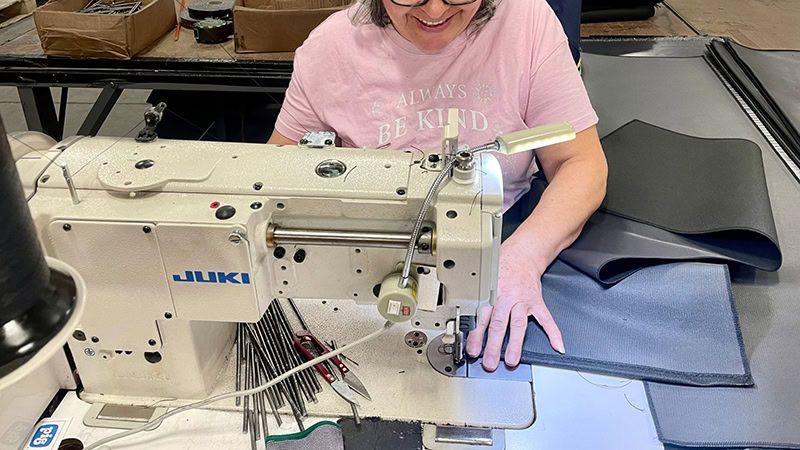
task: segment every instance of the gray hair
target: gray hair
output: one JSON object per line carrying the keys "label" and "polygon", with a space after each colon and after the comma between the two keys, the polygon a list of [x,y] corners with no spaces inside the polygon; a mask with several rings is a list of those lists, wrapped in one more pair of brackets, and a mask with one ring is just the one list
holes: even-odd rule
{"label": "gray hair", "polygon": [[[391,23],[389,17],[383,4],[383,0],[354,0],[357,4],[352,15],[351,19],[354,24],[373,24],[379,27],[386,27]],[[469,27],[469,33],[472,34],[476,33],[494,16],[496,8],[496,0],[476,0],[481,2],[480,6],[472,20]]]}

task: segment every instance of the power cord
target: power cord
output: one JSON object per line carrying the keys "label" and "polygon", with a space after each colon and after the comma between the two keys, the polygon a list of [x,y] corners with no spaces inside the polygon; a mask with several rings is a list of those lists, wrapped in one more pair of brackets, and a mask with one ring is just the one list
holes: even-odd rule
{"label": "power cord", "polygon": [[246,390],[235,391],[216,395],[175,409],[152,420],[137,428],[129,430],[101,439],[96,442],[85,447],[85,450],[93,450],[111,442],[148,430],[153,429],[162,423],[165,419],[186,411],[199,408],[218,401],[234,397],[254,395],[267,389],[300,371],[304,370],[349,350],[356,346],[373,339],[387,331],[394,323],[388,320],[381,328],[349,344],[326,353],[302,364],[257,387]]}

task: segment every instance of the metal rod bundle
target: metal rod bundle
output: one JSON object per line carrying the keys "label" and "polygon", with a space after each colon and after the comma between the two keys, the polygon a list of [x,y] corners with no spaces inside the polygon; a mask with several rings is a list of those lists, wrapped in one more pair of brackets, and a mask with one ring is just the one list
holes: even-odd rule
{"label": "metal rod bundle", "polygon": [[105,2],[97,0],[94,0],[89,2],[86,6],[78,11],[79,13],[98,14],[132,14],[142,9],[142,1],[109,2]]}
{"label": "metal rod bundle", "polygon": [[[275,299],[258,322],[251,324],[238,324],[236,342],[237,353],[236,366],[236,390],[254,388],[304,363],[294,348],[292,328],[279,303]],[[268,436],[267,415],[271,412],[279,425],[283,424],[278,409],[288,406],[300,429],[304,429],[302,419],[307,416],[306,402],[317,402],[316,394],[321,392],[322,388],[312,369],[307,369],[258,394],[236,398],[236,405],[243,408],[242,432],[250,432],[251,446],[263,436]]]}

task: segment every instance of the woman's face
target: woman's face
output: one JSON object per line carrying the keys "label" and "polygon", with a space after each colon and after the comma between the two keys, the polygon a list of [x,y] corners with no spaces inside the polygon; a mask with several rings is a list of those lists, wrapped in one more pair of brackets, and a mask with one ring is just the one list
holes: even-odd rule
{"label": "woman's face", "polygon": [[[480,6],[481,0],[462,6],[451,6],[444,3],[440,0],[429,0],[424,5],[417,7],[407,7],[396,5],[390,0],[382,0],[392,24],[399,34],[422,50],[429,51],[439,50],[445,47],[467,28]],[[403,2],[413,0],[397,0]]]}

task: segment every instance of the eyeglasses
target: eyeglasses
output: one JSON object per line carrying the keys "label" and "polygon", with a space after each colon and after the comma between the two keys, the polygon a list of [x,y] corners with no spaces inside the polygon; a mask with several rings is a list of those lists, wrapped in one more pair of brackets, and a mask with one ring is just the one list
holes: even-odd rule
{"label": "eyeglasses", "polygon": [[[399,6],[408,7],[420,7],[426,4],[430,0],[391,0],[392,3]],[[462,6],[467,5],[473,3],[478,0],[441,0],[444,4],[452,6]]]}

